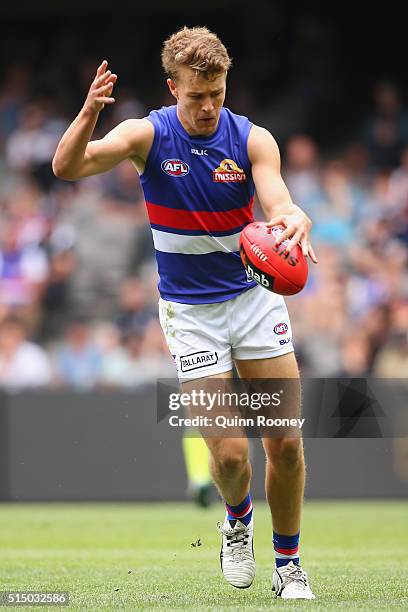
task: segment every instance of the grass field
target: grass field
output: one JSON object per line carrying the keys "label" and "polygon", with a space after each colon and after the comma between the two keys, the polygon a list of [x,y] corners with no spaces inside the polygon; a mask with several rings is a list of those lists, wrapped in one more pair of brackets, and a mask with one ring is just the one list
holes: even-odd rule
{"label": "grass field", "polygon": [[[223,581],[219,566],[219,536],[214,526],[223,515],[221,503],[208,510],[200,510],[189,504],[0,504],[0,590],[62,590],[70,592],[71,601],[69,609],[84,610],[186,609],[195,610],[256,610],[267,609],[304,610],[369,610],[408,609],[408,502],[307,502],[305,506],[301,545],[301,559],[317,597],[316,601],[289,603],[275,598],[271,591],[272,552],[270,522],[265,504],[255,503],[255,552],[257,563],[257,578],[249,590],[236,590]],[[200,538],[202,546],[190,546]]]}

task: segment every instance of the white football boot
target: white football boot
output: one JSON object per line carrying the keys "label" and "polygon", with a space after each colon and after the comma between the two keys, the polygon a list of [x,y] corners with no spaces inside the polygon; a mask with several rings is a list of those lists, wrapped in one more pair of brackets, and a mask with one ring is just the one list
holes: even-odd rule
{"label": "white football boot", "polygon": [[222,535],[222,543],[220,555],[221,569],[226,580],[233,586],[237,588],[249,588],[254,580],[256,568],[253,549],[253,536],[254,524],[252,518],[248,526],[244,524],[238,519],[230,522],[226,517],[224,523],[218,523],[218,528]]}
{"label": "white football boot", "polygon": [[288,564],[279,568],[275,568],[272,579],[272,590],[275,591],[277,596],[283,599],[316,599],[310,588],[306,572],[299,566],[290,561]]}

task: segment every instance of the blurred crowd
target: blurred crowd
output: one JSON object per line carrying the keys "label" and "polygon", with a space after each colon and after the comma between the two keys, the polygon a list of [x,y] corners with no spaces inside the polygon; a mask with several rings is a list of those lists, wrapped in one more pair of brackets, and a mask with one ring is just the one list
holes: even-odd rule
{"label": "blurred crowd", "polygon": [[[19,66],[11,66],[0,86],[0,381],[2,387],[68,386],[77,389],[133,387],[176,375],[158,320],[157,276],[152,241],[138,175],[129,161],[107,174],[70,183],[54,178],[50,165],[59,138],[73,117],[66,117],[54,106],[52,97],[33,98],[26,72]],[[298,295],[287,299],[294,333],[294,344],[303,374],[316,377],[352,376],[407,377],[408,364],[408,112],[395,84],[382,82],[375,86],[372,108],[368,109],[352,142],[340,150],[323,151],[311,134],[289,134],[282,144],[283,174],[294,201],[304,208],[314,222],[312,241],[320,263],[309,266],[310,278],[307,287]],[[96,138],[125,118],[145,116],[144,104],[129,90],[118,96],[114,109],[101,116]],[[258,202],[255,209],[256,218],[263,218]]]}

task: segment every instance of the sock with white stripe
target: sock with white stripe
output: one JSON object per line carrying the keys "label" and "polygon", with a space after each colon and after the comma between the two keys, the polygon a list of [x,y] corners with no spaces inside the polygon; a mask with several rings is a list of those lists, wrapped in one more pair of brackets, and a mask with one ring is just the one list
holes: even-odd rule
{"label": "sock with white stripe", "polygon": [[287,564],[291,561],[300,566],[299,551],[299,543],[300,531],[295,535],[288,536],[279,534],[274,531],[273,534],[273,541],[275,556],[276,567],[281,567]]}
{"label": "sock with white stripe", "polygon": [[250,522],[252,517],[253,512],[252,499],[250,492],[245,499],[239,504],[235,506],[225,503],[226,508],[228,516],[227,517],[230,522],[234,520],[234,526],[237,519],[247,526]]}

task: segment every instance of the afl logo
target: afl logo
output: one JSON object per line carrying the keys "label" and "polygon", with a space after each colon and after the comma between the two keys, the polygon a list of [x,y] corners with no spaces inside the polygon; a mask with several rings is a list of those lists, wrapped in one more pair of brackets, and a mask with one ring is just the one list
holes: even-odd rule
{"label": "afl logo", "polygon": [[280,323],[276,325],[275,326],[273,330],[275,334],[280,335],[286,334],[288,330],[288,325],[285,323]]}
{"label": "afl logo", "polygon": [[168,175],[177,177],[181,177],[186,175],[190,172],[190,168],[188,164],[179,159],[165,159],[161,164],[161,169]]}

